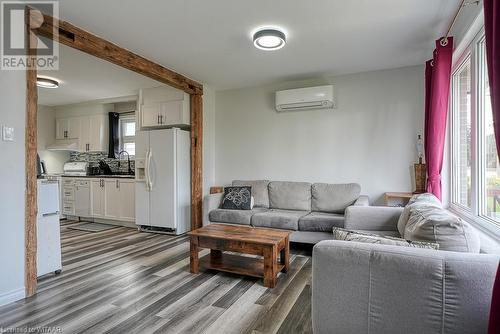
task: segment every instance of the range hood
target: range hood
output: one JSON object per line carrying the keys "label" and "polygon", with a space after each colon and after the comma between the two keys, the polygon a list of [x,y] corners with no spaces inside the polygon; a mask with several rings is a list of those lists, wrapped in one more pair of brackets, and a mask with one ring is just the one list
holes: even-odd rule
{"label": "range hood", "polygon": [[79,150],[79,146],[77,141],[73,140],[57,140],[52,144],[47,146],[46,149],[52,151],[77,151]]}

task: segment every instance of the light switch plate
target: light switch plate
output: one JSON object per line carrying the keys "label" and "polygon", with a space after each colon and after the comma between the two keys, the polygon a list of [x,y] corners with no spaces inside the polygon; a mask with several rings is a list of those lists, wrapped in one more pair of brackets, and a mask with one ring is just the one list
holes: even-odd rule
{"label": "light switch plate", "polygon": [[2,128],[2,140],[5,141],[14,141],[14,128],[12,127],[7,126],[3,125]]}

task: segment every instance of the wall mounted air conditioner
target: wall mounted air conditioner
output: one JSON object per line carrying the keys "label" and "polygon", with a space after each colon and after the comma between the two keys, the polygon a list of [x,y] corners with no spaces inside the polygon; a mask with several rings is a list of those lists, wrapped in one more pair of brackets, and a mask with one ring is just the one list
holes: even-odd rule
{"label": "wall mounted air conditioner", "polygon": [[335,107],[334,92],[333,85],[324,85],[326,86],[321,86],[277,91],[275,99],[275,107],[278,112],[312,109],[331,109]]}

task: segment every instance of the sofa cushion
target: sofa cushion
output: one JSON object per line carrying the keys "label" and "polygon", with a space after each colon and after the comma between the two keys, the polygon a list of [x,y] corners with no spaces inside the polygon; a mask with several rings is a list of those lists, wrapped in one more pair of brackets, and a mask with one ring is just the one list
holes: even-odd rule
{"label": "sofa cushion", "polygon": [[300,218],[298,228],[299,231],[313,231],[322,232],[331,231],[333,227],[344,227],[344,215],[338,214],[327,213],[319,212],[312,212],[307,215]]}
{"label": "sofa cushion", "polygon": [[251,186],[252,190],[252,195],[254,198],[254,207],[260,207],[269,208],[269,201],[268,186],[270,181],[266,180],[234,180],[232,183],[233,186]]}
{"label": "sofa cushion", "polygon": [[269,194],[270,208],[274,209],[311,211],[311,184],[304,182],[289,182],[275,181],[269,183]]}
{"label": "sofa cushion", "polygon": [[439,250],[439,244],[435,243],[416,241],[407,240],[400,238],[388,236],[381,236],[376,234],[370,233],[365,233],[348,230],[341,228],[334,227],[333,230],[334,239],[339,240],[379,244],[390,245],[408,247],[423,248]]}
{"label": "sofa cushion", "polygon": [[410,215],[404,231],[404,238],[410,240],[438,243],[440,250],[463,252],[479,253],[480,245],[479,237],[472,227],[466,222],[444,209],[431,206],[417,206],[410,209]]}
{"label": "sofa cushion", "polygon": [[209,218],[210,222],[227,223],[245,225],[250,225],[252,216],[257,213],[267,211],[267,209],[263,208],[255,208],[251,210],[243,210],[221,209],[216,209],[209,212]]}
{"label": "sofa cushion", "polygon": [[409,217],[411,209],[420,206],[430,206],[440,208],[443,206],[437,197],[430,193],[424,193],[422,194],[418,194],[411,197],[408,203],[405,207],[402,213],[399,218],[397,225],[398,231],[403,236],[405,227],[408,222]]}
{"label": "sofa cushion", "polygon": [[355,183],[343,184],[314,183],[311,188],[312,198],[312,211],[316,211],[334,213],[343,213],[348,206],[353,205],[360,195],[361,189],[360,185]]}
{"label": "sofa cushion", "polygon": [[308,214],[308,211],[299,211],[285,210],[271,209],[271,210],[253,215],[251,221],[251,225],[255,227],[262,227],[282,229],[293,230],[298,230],[298,222],[300,218]]}

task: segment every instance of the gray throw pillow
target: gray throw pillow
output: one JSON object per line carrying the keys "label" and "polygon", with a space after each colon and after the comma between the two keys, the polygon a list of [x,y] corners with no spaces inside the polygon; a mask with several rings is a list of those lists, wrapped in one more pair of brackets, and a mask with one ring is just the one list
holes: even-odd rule
{"label": "gray throw pillow", "polygon": [[379,244],[401,246],[407,247],[422,248],[439,250],[439,244],[435,243],[423,242],[407,240],[399,238],[387,236],[382,236],[375,234],[366,233],[355,231],[347,230],[342,228],[338,228],[334,227],[333,230],[334,239],[336,240],[353,241],[358,242]]}
{"label": "gray throw pillow", "polygon": [[403,234],[404,238],[415,241],[435,242],[439,244],[441,250],[463,252],[479,253],[480,249],[480,241],[477,233],[472,226],[460,218],[445,209],[429,206],[415,206],[410,209],[410,215]]}
{"label": "gray throw pillow", "polygon": [[269,201],[268,186],[271,181],[265,180],[233,180],[232,186],[250,186],[251,188],[252,195],[254,198],[255,203],[255,207],[269,208]]}
{"label": "gray throw pillow", "polygon": [[230,187],[224,187],[224,194],[221,205],[221,209],[238,210],[252,210],[252,205],[251,186],[242,186],[240,187],[232,186]]}

